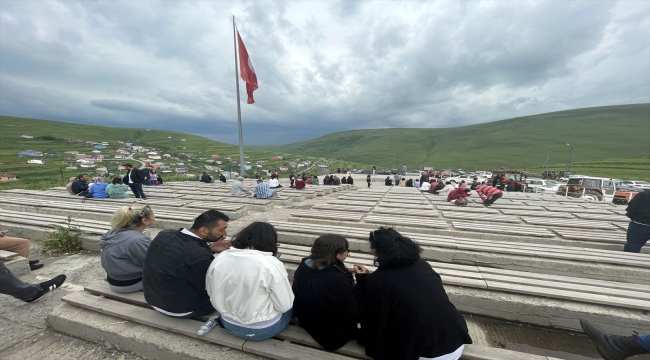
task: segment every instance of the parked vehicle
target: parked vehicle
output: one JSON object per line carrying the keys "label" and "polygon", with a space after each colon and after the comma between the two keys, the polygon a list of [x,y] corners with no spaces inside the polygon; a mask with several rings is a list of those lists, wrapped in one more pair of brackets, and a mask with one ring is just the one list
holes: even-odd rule
{"label": "parked vehicle", "polygon": [[534,192],[536,193],[541,192],[557,192],[561,184],[552,180],[540,179],[529,179],[524,180],[525,185],[524,192]]}
{"label": "parked vehicle", "polygon": [[643,190],[650,189],[650,183],[643,181],[639,181],[627,180],[625,181],[621,181],[619,185],[621,186],[625,186],[633,188],[638,188]]}
{"label": "parked vehicle", "polygon": [[591,201],[601,201],[612,202],[616,191],[616,187],[615,183],[612,179],[595,177],[577,176],[569,179],[566,185],[561,185],[555,194],[559,195],[585,199]]}

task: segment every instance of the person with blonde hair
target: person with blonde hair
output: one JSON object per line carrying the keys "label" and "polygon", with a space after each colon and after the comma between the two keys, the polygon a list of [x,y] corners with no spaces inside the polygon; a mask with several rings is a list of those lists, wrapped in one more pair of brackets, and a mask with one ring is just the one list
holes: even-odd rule
{"label": "person with blonde hair", "polygon": [[124,293],[142,291],[142,273],[145,256],[152,241],[142,232],[147,228],[153,225],[155,221],[154,213],[149,206],[133,205],[119,208],[111,220],[111,230],[101,237],[99,245],[102,250],[101,257],[101,264],[106,272],[109,285],[114,291]]}
{"label": "person with blonde hair", "polygon": [[75,177],[71,177],[69,178],[69,182],[66,186],[66,191],[72,195],[76,195],[72,190],[72,184],[78,179]]}

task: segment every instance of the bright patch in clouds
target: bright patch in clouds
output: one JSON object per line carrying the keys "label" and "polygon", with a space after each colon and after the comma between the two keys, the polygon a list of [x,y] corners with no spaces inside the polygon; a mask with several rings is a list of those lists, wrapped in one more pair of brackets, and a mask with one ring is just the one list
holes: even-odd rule
{"label": "bright patch in clouds", "polygon": [[246,95],[242,90],[242,110],[245,144],[285,143],[314,138],[329,132],[363,128],[409,127],[450,127],[573,108],[650,102],[650,3],[646,1],[365,1],[101,1],[2,1],[0,5],[0,114],[96,124],[168,129],[189,132],[236,144],[237,130],[233,38],[230,14],[234,14],[259,80],[254,105],[245,105]]}

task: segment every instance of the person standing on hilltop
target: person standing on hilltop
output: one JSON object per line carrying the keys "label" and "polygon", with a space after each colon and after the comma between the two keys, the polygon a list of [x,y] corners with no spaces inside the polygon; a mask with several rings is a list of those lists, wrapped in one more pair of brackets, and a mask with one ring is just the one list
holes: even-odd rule
{"label": "person standing on hilltop", "polygon": [[123,179],[123,183],[127,184],[135,196],[136,198],[140,198],[146,201],[146,196],[143,191],[142,187],[142,183],[147,179],[147,175],[141,170],[134,168],[132,164],[128,163],[123,165],[127,169],[127,173]]}
{"label": "person standing on hilltop", "polygon": [[402,168],[402,175],[406,175],[407,169],[407,167],[405,163]]}
{"label": "person standing on hilltop", "polygon": [[376,167],[374,164],[372,167],[372,175],[376,175]]}

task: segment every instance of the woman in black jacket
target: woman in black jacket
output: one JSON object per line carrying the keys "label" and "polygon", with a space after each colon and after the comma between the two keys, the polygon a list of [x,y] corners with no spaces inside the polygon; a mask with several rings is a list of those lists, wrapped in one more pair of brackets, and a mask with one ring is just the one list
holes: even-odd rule
{"label": "woman in black jacket", "polygon": [[[293,307],[294,315],[298,317],[300,324],[324,349],[329,351],[338,349],[351,340],[357,338],[360,315],[352,273],[344,267],[343,261],[348,257],[348,242],[343,236],[332,234],[326,234],[319,237],[313,244],[310,256],[302,261],[295,273],[292,290],[295,296]],[[357,280],[356,291],[362,286],[368,270],[361,265],[353,265]]]}
{"label": "woman in black jacket", "polygon": [[403,236],[393,229],[381,228],[370,233],[370,246],[378,264],[378,269],[366,277],[365,285],[361,293],[364,306],[361,321],[361,334],[359,342],[365,345],[366,354],[374,359],[393,359],[416,360],[422,358],[434,358],[446,355],[451,359],[459,359],[466,344],[472,344],[465,320],[449,300],[442,285],[441,278],[426,261],[420,259],[421,248],[415,242]]}

